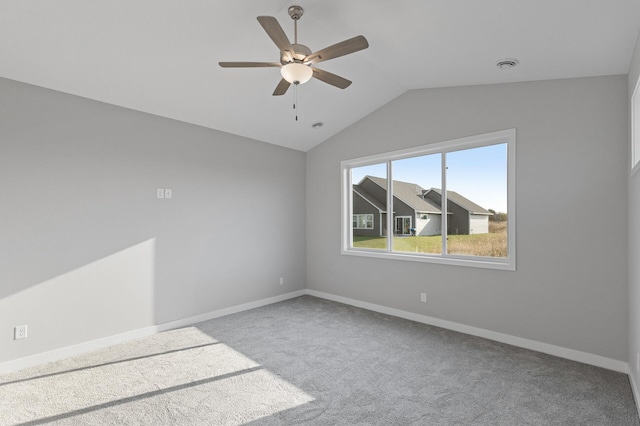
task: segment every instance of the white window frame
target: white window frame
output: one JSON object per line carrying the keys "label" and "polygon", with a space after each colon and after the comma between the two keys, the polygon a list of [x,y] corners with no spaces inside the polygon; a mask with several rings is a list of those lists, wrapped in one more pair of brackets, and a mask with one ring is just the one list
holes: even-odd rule
{"label": "white window frame", "polygon": [[[516,162],[516,129],[509,129],[500,131],[440,142],[407,149],[341,161],[341,254],[349,255],[434,263],[485,268],[515,271],[516,267]],[[499,258],[448,254],[446,248],[446,240],[443,233],[443,254],[391,252],[393,232],[387,232],[387,246],[386,250],[353,247],[352,214],[352,194],[351,169],[376,164],[387,163],[387,188],[392,188],[393,175],[392,162],[396,160],[438,153],[445,154],[450,152],[506,143],[507,147],[507,163],[508,229],[507,254],[506,258]],[[393,211],[393,200],[392,191],[387,191],[387,211]],[[392,215],[387,215],[387,230],[395,229]],[[442,188],[446,192],[446,171],[443,163],[442,174]],[[445,198],[443,197],[442,211],[447,211]],[[446,218],[443,217],[442,229],[446,229]]]}
{"label": "white window frame", "polygon": [[370,221],[366,219],[365,218],[365,222],[369,223],[370,222],[371,223],[371,227],[359,227],[359,226],[352,228],[354,229],[371,230],[375,229],[374,220],[374,215],[372,214],[353,214],[352,217],[357,217],[356,221],[354,221],[358,224],[360,223],[359,218],[361,216],[370,216],[371,220]]}
{"label": "white window frame", "polygon": [[631,175],[635,174],[640,168],[640,78],[638,78],[631,100],[631,115],[630,119],[631,123]]}

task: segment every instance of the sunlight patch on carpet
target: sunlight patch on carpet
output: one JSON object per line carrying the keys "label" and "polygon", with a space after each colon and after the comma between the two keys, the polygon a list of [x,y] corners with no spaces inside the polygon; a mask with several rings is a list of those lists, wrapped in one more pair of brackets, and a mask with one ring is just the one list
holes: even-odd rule
{"label": "sunlight patch on carpet", "polygon": [[192,327],[156,335],[140,343],[142,350],[133,351],[129,343],[49,365],[50,369],[40,368],[3,376],[0,380],[0,423],[47,422],[67,419],[81,422],[83,416],[100,417],[106,422],[114,421],[132,423],[170,423],[202,420],[209,424],[232,425],[245,423],[311,402],[313,398],[237,351]]}

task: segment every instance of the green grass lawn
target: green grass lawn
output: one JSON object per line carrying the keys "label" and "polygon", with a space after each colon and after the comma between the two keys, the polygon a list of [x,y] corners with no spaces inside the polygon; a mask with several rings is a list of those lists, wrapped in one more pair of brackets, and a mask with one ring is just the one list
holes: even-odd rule
{"label": "green grass lawn", "polygon": [[[454,254],[478,256],[501,257],[506,257],[507,253],[507,227],[505,221],[504,225],[491,227],[492,232],[485,234],[463,235],[450,235],[448,238],[448,250],[449,254]],[[442,249],[441,238],[440,234],[435,236],[405,236],[393,238],[393,251],[404,252],[421,253],[440,254]],[[375,237],[353,236],[353,246],[359,248],[386,249],[386,237]]]}
{"label": "green grass lawn", "polygon": [[[393,237],[394,252],[395,251],[429,253],[441,253],[441,236],[436,236]],[[354,247],[363,248],[386,249],[387,237],[374,237],[354,236],[353,241]]]}

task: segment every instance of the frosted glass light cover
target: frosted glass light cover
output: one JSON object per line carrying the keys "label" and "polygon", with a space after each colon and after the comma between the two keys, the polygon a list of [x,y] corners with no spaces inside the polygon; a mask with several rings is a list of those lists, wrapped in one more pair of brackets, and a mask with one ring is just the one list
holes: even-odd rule
{"label": "frosted glass light cover", "polygon": [[300,63],[290,63],[281,67],[281,74],[284,79],[290,83],[295,84],[303,84],[310,80],[313,74],[311,67]]}

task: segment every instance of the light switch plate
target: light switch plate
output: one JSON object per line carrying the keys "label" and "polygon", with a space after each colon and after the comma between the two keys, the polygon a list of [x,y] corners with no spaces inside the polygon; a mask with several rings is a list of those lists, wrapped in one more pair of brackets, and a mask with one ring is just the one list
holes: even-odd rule
{"label": "light switch plate", "polygon": [[165,188],[164,191],[164,198],[169,199],[173,198],[172,197],[172,189],[170,188]]}

